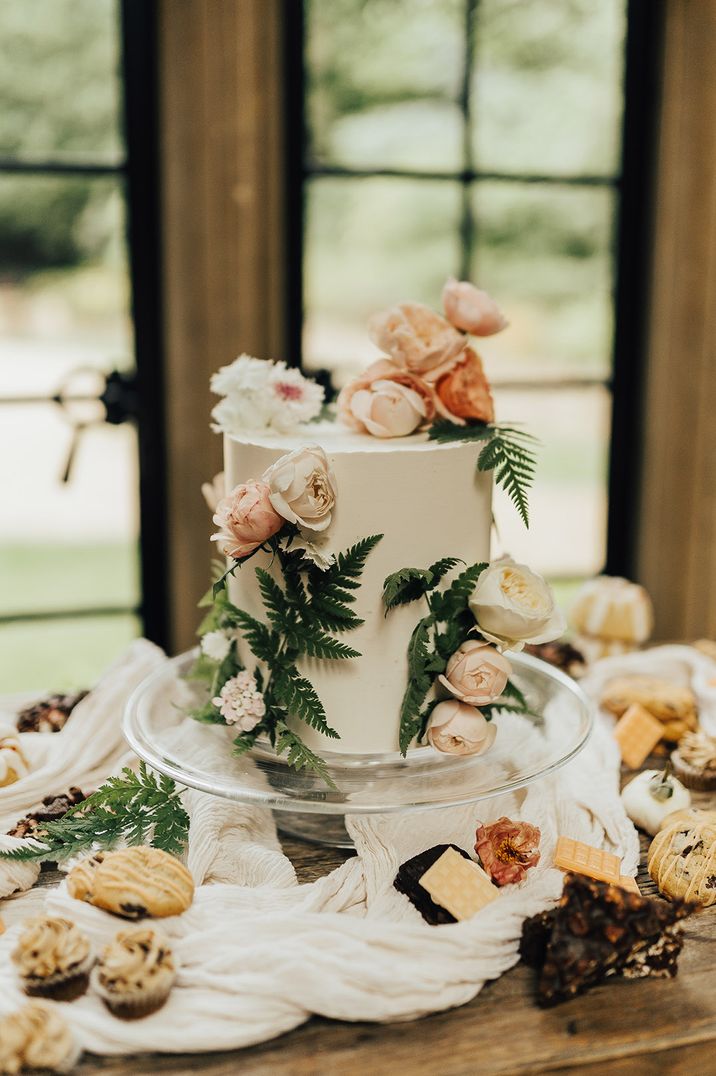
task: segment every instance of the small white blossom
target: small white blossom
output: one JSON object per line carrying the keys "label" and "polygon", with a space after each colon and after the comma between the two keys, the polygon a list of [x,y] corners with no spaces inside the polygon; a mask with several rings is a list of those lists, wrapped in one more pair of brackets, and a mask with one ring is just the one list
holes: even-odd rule
{"label": "small white blossom", "polygon": [[202,653],[212,660],[219,662],[223,661],[229,654],[232,641],[232,637],[227,632],[220,630],[216,630],[206,633],[201,640],[201,649]]}
{"label": "small white blossom", "polygon": [[254,676],[246,670],[243,670],[224,684],[218,696],[212,699],[213,705],[217,707],[228,724],[238,726],[241,731],[247,732],[253,730],[263,717],[266,709],[263,695],[258,689]]}
{"label": "small white blossom", "polygon": [[221,368],[211,379],[211,390],[224,398],[212,410],[213,430],[231,435],[239,435],[244,432],[271,429],[281,432],[289,432],[315,418],[320,412],[324,396],[323,388],[311,380],[304,377],[298,369],[290,368],[282,361],[261,360],[242,354],[230,365]]}
{"label": "small white blossom", "polygon": [[302,552],[305,559],[310,561],[322,571],[328,570],[336,561],[336,555],[328,546],[326,541],[319,539],[311,539],[299,533],[297,538],[292,541],[290,545],[284,540],[283,545],[293,551]]}

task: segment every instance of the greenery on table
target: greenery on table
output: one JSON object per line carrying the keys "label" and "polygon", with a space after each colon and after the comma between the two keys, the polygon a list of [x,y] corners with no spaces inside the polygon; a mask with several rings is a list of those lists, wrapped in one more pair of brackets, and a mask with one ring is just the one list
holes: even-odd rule
{"label": "greenery on table", "polygon": [[126,767],[119,776],[111,777],[94,793],[68,810],[61,819],[42,823],[42,836],[28,838],[23,846],[0,852],[0,859],[16,861],[61,862],[78,855],[101,849],[110,849],[121,843],[132,845],[148,844],[175,855],[182,853],[187,840],[190,820],[181,803],[180,792],[170,778],[150,772],[141,761],[137,773]]}

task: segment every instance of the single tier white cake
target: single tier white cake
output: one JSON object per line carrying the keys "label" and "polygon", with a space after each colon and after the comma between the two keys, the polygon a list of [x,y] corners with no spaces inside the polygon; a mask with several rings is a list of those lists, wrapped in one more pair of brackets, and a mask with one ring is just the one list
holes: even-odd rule
{"label": "single tier white cake", "polygon": [[[331,549],[342,552],[364,537],[382,533],[384,537],[368,556],[354,608],[365,623],[343,637],[362,657],[341,661],[305,659],[299,664],[322,700],[329,723],[341,737],[335,741],[298,722],[302,739],[314,749],[348,753],[382,753],[399,751],[399,711],[407,680],[407,646],[419,616],[414,605],[397,608],[386,617],[381,597],[387,575],[407,566],[424,568],[443,557],[456,556],[468,564],[489,560],[492,474],[477,472],[475,443],[436,444],[424,434],[385,440],[352,432],[335,423],[315,423],[292,435],[255,434],[240,438],[225,436],[224,445],[227,490],[262,474],[284,454],[307,443],[322,446],[335,475],[337,495],[330,536]],[[271,556],[261,552],[239,568],[230,582],[231,601],[259,618],[263,609],[254,570],[255,566],[271,567]],[[275,565],[270,569],[280,578]]]}

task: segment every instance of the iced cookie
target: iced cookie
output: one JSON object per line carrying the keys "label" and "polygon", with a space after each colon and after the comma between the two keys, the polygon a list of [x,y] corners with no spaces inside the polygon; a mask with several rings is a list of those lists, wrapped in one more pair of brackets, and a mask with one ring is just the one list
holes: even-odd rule
{"label": "iced cookie", "polygon": [[699,812],[693,811],[690,817],[671,822],[659,831],[650,845],[648,856],[648,867],[650,876],[664,895],[671,899],[679,899],[707,906],[716,903],[716,820],[712,812]]}
{"label": "iced cookie", "polygon": [[117,915],[132,919],[180,915],[193,901],[194,883],[191,874],[179,860],[165,852],[148,846],[137,846],[96,856],[82,862],[69,873],[67,885],[70,895]]}

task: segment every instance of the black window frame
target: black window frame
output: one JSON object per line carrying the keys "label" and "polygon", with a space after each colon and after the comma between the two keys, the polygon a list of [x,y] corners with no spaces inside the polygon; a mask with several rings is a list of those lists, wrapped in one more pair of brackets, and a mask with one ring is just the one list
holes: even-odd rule
{"label": "black window frame", "polygon": [[614,321],[611,376],[603,378],[550,378],[537,381],[493,381],[495,387],[541,392],[602,387],[611,394],[611,425],[607,480],[608,512],[604,572],[633,578],[636,571],[637,517],[645,367],[646,318],[656,132],[655,123],[659,97],[659,76],[665,11],[662,0],[627,0],[620,169],[615,176],[517,174],[480,170],[474,167],[470,134],[471,102],[469,91],[474,67],[476,18],[480,0],[464,0],[464,66],[459,102],[463,115],[465,169],[441,172],[393,168],[364,169],[324,165],[307,159],[308,134],[305,102],[306,0],[288,4],[284,28],[286,136],[288,222],[287,319],[290,361],[301,366],[304,307],[302,263],[307,180],[325,176],[348,179],[381,177],[420,180],[443,180],[461,183],[460,261],[457,276],[469,278],[476,231],[470,187],[477,180],[532,184],[609,188],[617,193],[617,216],[614,241]]}
{"label": "black window frame", "polygon": [[[131,414],[137,425],[139,465],[140,596],[139,605],[93,606],[25,612],[20,610],[0,615],[0,624],[125,615],[139,616],[145,636],[164,646],[168,636],[168,596],[166,562],[166,535],[165,456],[161,298],[158,89],[157,76],[158,39],[156,6],[141,0],[118,0],[122,94],[121,113],[124,131],[125,155],[110,162],[84,155],[76,160],[52,157],[29,160],[0,156],[0,175],[59,176],[94,178],[112,177],[123,184],[126,210],[126,240],[129,260],[130,300],[134,333],[135,381],[131,394]],[[0,396],[0,406],[11,404],[63,403],[60,395]]]}

